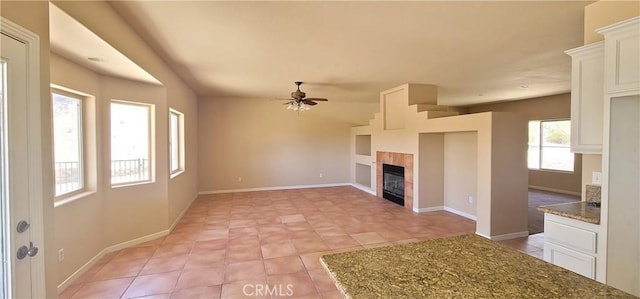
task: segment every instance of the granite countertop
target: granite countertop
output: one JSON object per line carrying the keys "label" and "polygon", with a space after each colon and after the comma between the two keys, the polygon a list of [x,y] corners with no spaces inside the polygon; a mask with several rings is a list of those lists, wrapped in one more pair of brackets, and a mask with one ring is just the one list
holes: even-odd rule
{"label": "granite countertop", "polygon": [[322,263],[342,293],[348,298],[636,298],[631,295],[606,285],[528,255],[506,246],[475,235],[465,235],[456,237],[437,239],[401,245],[383,247],[326,255],[321,258]]}
{"label": "granite countertop", "polygon": [[581,201],[581,202],[547,205],[538,207],[538,210],[546,213],[553,214],[570,218],[594,224],[600,224],[600,208],[594,206],[590,203]]}

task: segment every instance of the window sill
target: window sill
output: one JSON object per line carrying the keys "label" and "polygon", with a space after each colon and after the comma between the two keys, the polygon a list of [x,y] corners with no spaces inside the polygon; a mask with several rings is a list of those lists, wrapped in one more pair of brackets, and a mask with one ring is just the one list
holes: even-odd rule
{"label": "window sill", "polygon": [[115,184],[112,184],[111,187],[113,189],[121,188],[126,187],[130,187],[142,185],[151,184],[155,182],[150,180],[148,181],[143,181],[131,182]]}
{"label": "window sill", "polygon": [[575,171],[565,171],[561,170],[543,169],[534,169],[528,168],[529,171],[549,172],[552,173],[565,174],[570,175],[575,174]]}
{"label": "window sill", "polygon": [[172,179],[182,174],[183,172],[184,174],[184,170],[179,170],[173,173],[171,173],[170,178],[171,179]]}
{"label": "window sill", "polygon": [[81,193],[55,201],[54,204],[54,208],[56,208],[67,204],[75,201],[92,195],[98,192],[94,191],[86,191]]}

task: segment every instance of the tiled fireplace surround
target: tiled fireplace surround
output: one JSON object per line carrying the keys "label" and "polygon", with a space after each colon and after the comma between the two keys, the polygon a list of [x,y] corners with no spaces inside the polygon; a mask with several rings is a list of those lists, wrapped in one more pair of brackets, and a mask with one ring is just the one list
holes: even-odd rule
{"label": "tiled fireplace surround", "polygon": [[376,195],[381,198],[383,193],[382,188],[383,179],[382,178],[382,164],[389,164],[404,167],[405,174],[404,191],[404,207],[410,210],[413,210],[413,154],[408,154],[389,152],[385,152],[377,151],[376,154]]}

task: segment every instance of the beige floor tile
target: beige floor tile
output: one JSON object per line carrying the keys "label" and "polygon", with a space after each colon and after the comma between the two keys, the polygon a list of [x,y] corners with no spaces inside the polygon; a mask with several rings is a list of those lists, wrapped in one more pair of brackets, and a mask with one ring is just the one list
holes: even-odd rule
{"label": "beige floor tile", "polygon": [[[292,283],[296,285],[295,294],[289,298],[342,298],[319,261],[322,255],[363,249],[369,247],[406,243],[460,234],[474,233],[475,222],[443,211],[418,214],[350,187],[333,187],[292,190],[283,190],[204,195],[196,199],[170,235],[132,247],[107,254],[61,294],[60,298],[119,298],[127,291],[127,296],[148,294],[156,299],[167,298],[172,290],[173,298],[244,298],[252,294],[254,298],[278,298],[277,294],[265,294],[266,290],[275,284]],[[540,234],[514,240],[503,241],[505,245],[517,248],[533,256],[542,257],[544,236]],[[174,273],[180,274],[170,288]],[[263,290],[259,295],[255,290]]]}
{"label": "beige floor tile", "polygon": [[265,269],[267,274],[287,274],[305,271],[306,269],[302,261],[298,255],[288,256],[269,259],[265,259],[264,262]]}
{"label": "beige floor tile", "polygon": [[71,298],[73,299],[90,298],[120,298],[124,292],[130,285],[134,278],[130,277],[131,278],[124,278],[100,281],[94,282],[90,282],[83,285],[77,290]]}
{"label": "beige floor tile", "polygon": [[125,298],[133,298],[161,294],[168,294],[173,291],[181,271],[174,271],[174,272],[137,276],[123,296]]}
{"label": "beige floor tile", "polygon": [[191,269],[187,269],[183,270],[180,276],[176,285],[175,290],[179,290],[202,287],[208,287],[222,284],[224,267],[222,266],[215,267],[203,268]]}

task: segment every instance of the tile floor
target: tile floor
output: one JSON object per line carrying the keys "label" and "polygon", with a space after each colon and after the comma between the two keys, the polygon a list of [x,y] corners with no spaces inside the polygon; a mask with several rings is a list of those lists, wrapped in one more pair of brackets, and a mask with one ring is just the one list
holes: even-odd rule
{"label": "tile floor", "polygon": [[[319,257],[325,254],[471,233],[475,232],[475,222],[447,212],[413,213],[388,201],[377,198],[352,187],[323,188],[239,193],[200,196],[194,202],[171,234],[165,237],[106,255],[62,293],[60,298],[273,298],[280,296],[290,298],[343,298],[319,262]],[[502,243],[534,255],[539,253],[540,237],[532,236]]]}

